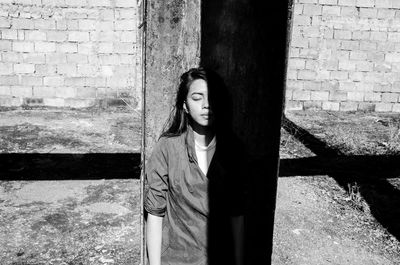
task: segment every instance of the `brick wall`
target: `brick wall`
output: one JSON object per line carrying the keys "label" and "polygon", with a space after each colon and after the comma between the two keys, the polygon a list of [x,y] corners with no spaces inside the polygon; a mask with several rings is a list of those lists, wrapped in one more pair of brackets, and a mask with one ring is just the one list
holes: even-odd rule
{"label": "brick wall", "polygon": [[313,108],[338,111],[353,111],[357,110],[376,111],[389,111],[400,112],[400,0],[295,0],[293,24],[288,71],[286,97],[286,110]]}
{"label": "brick wall", "polygon": [[0,5],[0,106],[10,106],[33,105],[59,107],[87,107],[102,103],[110,103],[124,100],[136,108],[140,108],[140,87],[139,72],[137,68],[141,56],[135,56],[139,48],[137,44],[137,15],[136,0],[1,0]]}

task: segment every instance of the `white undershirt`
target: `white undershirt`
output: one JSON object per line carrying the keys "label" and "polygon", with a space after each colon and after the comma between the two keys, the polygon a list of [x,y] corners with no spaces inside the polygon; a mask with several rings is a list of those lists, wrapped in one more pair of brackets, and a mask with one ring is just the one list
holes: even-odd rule
{"label": "white undershirt", "polygon": [[206,175],[212,158],[215,152],[216,142],[216,138],[214,135],[214,137],[207,147],[206,146],[200,145],[195,139],[195,150],[198,164],[203,173]]}

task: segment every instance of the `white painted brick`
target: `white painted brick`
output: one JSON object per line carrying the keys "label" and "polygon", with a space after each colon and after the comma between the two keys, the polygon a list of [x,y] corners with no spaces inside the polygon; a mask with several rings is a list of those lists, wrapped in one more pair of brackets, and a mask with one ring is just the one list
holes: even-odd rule
{"label": "white painted brick", "polygon": [[11,63],[4,63],[0,62],[0,75],[8,75],[13,73],[13,64]]}
{"label": "white painted brick", "polygon": [[63,43],[57,43],[56,46],[56,50],[57,52],[66,53],[77,53],[78,49],[77,47],[78,47],[77,43],[70,43],[67,42]]}
{"label": "white painted brick", "polygon": [[14,40],[18,39],[18,34],[17,30],[11,29],[2,29],[1,32],[1,38],[4,39]]}
{"label": "white painted brick", "polygon": [[364,80],[364,72],[353,72],[355,71],[349,73],[349,80],[359,82]]}
{"label": "white painted brick", "polygon": [[387,53],[385,56],[385,61],[390,62],[400,62],[400,52],[395,52],[397,53]]}
{"label": "white painted brick", "polygon": [[[137,26],[136,23],[136,21],[131,19],[127,19],[123,20],[119,20],[114,22],[115,30],[120,30],[124,31],[129,30],[135,30]],[[294,21],[296,20],[296,16],[294,20]],[[295,24],[295,22],[293,23]]]}
{"label": "white painted brick", "polygon": [[316,72],[315,71],[305,70],[299,70],[297,76],[299,80],[315,80],[316,76]]}
{"label": "white painted brick", "polygon": [[349,40],[345,40],[341,41],[341,46],[340,46],[342,50],[358,50],[360,46],[360,42],[359,41]]}
{"label": "white painted brick", "polygon": [[132,31],[122,31],[120,35],[120,41],[122,42],[126,42],[135,43],[137,40],[137,33]]}
{"label": "white painted brick", "polygon": [[11,28],[14,29],[32,29],[34,28],[34,24],[32,23],[31,19],[19,18],[13,18],[11,24]]}
{"label": "white painted brick", "polygon": [[388,112],[392,111],[392,109],[394,104],[392,103],[376,103],[375,110],[377,112]]}
{"label": "white painted brick", "polygon": [[366,52],[362,51],[351,51],[350,54],[349,58],[352,60],[366,60],[368,56]]}
{"label": "white painted brick", "polygon": [[45,55],[46,59],[46,63],[49,64],[62,64],[67,62],[66,55],[63,53],[50,53]]}
{"label": "white painted brick", "polygon": [[351,31],[345,30],[334,30],[334,39],[350,40],[352,36],[352,35]]}
{"label": "white painted brick", "polygon": [[292,70],[288,69],[287,72],[287,79],[292,80],[298,79],[297,78],[297,70]]}
{"label": "white painted brick", "polygon": [[26,31],[25,34],[25,39],[28,40],[46,40],[46,33],[42,31],[36,30],[32,31]]}
{"label": "white painted brick", "polygon": [[0,75],[0,85],[18,85],[19,83],[19,79],[17,75]]}
{"label": "white painted brick", "polygon": [[372,102],[380,102],[381,100],[381,93],[371,92],[366,92],[364,98],[365,101]]}
{"label": "white painted brick", "polygon": [[376,18],[377,16],[377,9],[373,8],[360,8],[360,15],[358,15],[362,18]]}
{"label": "white painted brick", "polygon": [[8,51],[12,49],[12,42],[8,40],[0,40],[0,51]]}
{"label": "white painted brick", "polygon": [[101,66],[101,72],[102,76],[112,76],[113,74],[113,66],[109,66],[105,65],[106,66]]}
{"label": "white painted brick", "polygon": [[303,101],[303,106],[304,110],[318,110],[322,109],[322,102],[320,101],[305,101],[304,103]]}
{"label": "white painted brick", "polygon": [[331,79],[336,80],[344,80],[348,79],[348,72],[344,71],[331,71],[330,75]]}
{"label": "white painted brick", "polygon": [[292,38],[291,42],[291,46],[293,47],[304,48],[308,48],[308,40],[309,39],[305,38],[299,36],[297,37]]}
{"label": "white painted brick", "polygon": [[356,2],[356,6],[359,7],[374,7],[375,3],[375,1],[373,0],[357,0]]}
{"label": "white painted brick", "polygon": [[392,0],[392,8],[398,8],[396,9],[400,8],[400,0]]}
{"label": "white painted brick", "polygon": [[67,56],[67,62],[70,63],[87,63],[88,61],[88,56],[83,54],[79,54],[71,53],[73,54],[69,54],[65,55]]}
{"label": "white painted brick", "polygon": [[299,101],[295,101],[289,100],[285,102],[285,111],[292,111],[299,110],[303,110],[303,102]]}
{"label": "white painted brick", "polygon": [[56,29],[59,30],[67,30],[67,21],[63,19],[59,20],[56,20]]}
{"label": "white painted brick", "polygon": [[327,15],[340,16],[340,14],[341,10],[339,6],[327,6],[327,5],[322,7],[322,13],[323,15]]}
{"label": "white painted brick", "polygon": [[67,64],[58,64],[57,67],[57,73],[68,76],[75,76],[77,73],[77,68],[76,64],[69,63]]}
{"label": "white painted brick", "polygon": [[311,93],[310,91],[306,91],[297,90],[293,91],[293,100],[310,100],[311,98]]}
{"label": "white painted brick", "polygon": [[38,41],[34,43],[35,47],[35,51],[38,52],[44,52],[46,53],[51,52],[55,52],[56,48],[56,47],[55,43],[49,42],[44,42]]}
{"label": "white painted brick", "polygon": [[109,20],[113,20],[115,19],[114,12],[115,14],[115,10],[107,9],[104,9],[100,10],[100,19],[103,20],[107,21]]}
{"label": "white painted brick", "polygon": [[358,12],[356,7],[350,7],[345,6],[341,7],[341,16],[348,17],[358,17]]}
{"label": "white painted brick", "polygon": [[122,54],[134,54],[134,47],[132,43],[127,43],[115,42],[113,45],[113,50],[115,53]]}
{"label": "white painted brick", "polygon": [[98,21],[97,24],[96,29],[99,31],[113,31],[114,29],[114,22],[112,21]]}
{"label": "white painted brick", "polygon": [[[118,19],[131,19],[137,17],[137,15],[136,8],[126,8],[118,10]],[[129,4],[134,4],[134,1],[127,0],[131,3]],[[300,4],[298,4],[298,5],[302,5]],[[297,3],[296,5],[297,7]]]}
{"label": "white painted brick", "polygon": [[311,100],[317,100],[324,101],[329,99],[329,92],[327,91],[311,91]]}
{"label": "white painted brick", "polygon": [[67,40],[67,33],[64,31],[47,31],[47,40],[50,41],[62,42]]}
{"label": "white painted brick", "polygon": [[84,0],[65,0],[65,4],[68,6],[74,7],[78,7],[85,6],[86,5],[86,1]]}
{"label": "white painted brick", "polygon": [[94,20],[82,19],[83,20],[79,20],[78,24],[79,26],[79,30],[84,31],[88,31],[97,29],[96,28],[96,24],[98,23]]}
{"label": "white painted brick", "polygon": [[97,87],[106,86],[107,77],[85,77],[85,86],[88,87]]}
{"label": "white painted brick", "polygon": [[101,53],[112,53],[113,51],[113,43],[109,42],[100,42],[98,45],[98,52]]}
{"label": "white painted brick", "polygon": [[81,76],[90,76],[94,75],[97,69],[92,65],[88,64],[78,64],[77,67],[78,74]]}
{"label": "white painted brick", "polygon": [[338,101],[343,101],[347,100],[347,92],[339,91],[330,91],[329,100]]}
{"label": "white painted brick", "polygon": [[19,63],[21,64],[14,64],[14,72],[17,73],[34,73],[35,69],[35,65],[33,64]]}
{"label": "white painted brick", "polygon": [[370,41],[360,41],[360,50],[372,51],[377,49],[377,45],[376,42]]}
{"label": "white painted brick", "polygon": [[55,65],[43,64],[38,64],[36,65],[35,66],[35,74],[39,75],[48,76],[46,75],[51,75],[56,73],[56,69]]}
{"label": "white painted brick", "polygon": [[43,82],[44,86],[63,86],[64,84],[64,77],[60,76],[48,76],[43,78]]}
{"label": "white painted brick", "polygon": [[115,2],[115,6],[118,7],[125,7],[123,8],[132,7],[136,7],[136,1],[126,0],[116,0]]}
{"label": "white painted brick", "polygon": [[391,85],[386,84],[374,83],[373,86],[373,90],[371,91],[378,92],[391,92],[392,88],[391,90]]}
{"label": "white painted brick", "polygon": [[21,84],[24,86],[39,86],[43,85],[43,81],[42,77],[32,76],[22,76],[21,79]]}
{"label": "white painted brick", "polygon": [[28,86],[12,86],[11,88],[11,92],[12,96],[19,97],[32,97],[32,87]]}
{"label": "white painted brick", "polygon": [[340,103],[339,102],[335,102],[326,101],[322,102],[322,108],[323,110],[332,111],[339,111],[340,107]]}
{"label": "white painted brick", "polygon": [[340,111],[356,111],[358,107],[358,103],[354,102],[340,102]]}
{"label": "white painted brick", "polygon": [[371,32],[370,39],[376,41],[386,41],[388,37],[388,34],[385,32]]}
{"label": "white painted brick", "polygon": [[375,2],[375,6],[378,8],[392,8],[392,0],[376,0]]}
{"label": "white painted brick", "polygon": [[77,97],[80,98],[96,98],[97,92],[97,88],[95,87],[85,87],[77,90]]}
{"label": "white painted brick", "polygon": [[308,16],[321,15],[322,11],[322,7],[320,5],[312,4],[304,4],[303,10],[302,14]]}
{"label": "white painted brick", "polygon": [[347,61],[341,60],[340,62],[339,60],[338,70],[353,71],[356,69],[356,63],[353,61]]}
{"label": "white painted brick", "polygon": [[339,89],[343,91],[352,91],[356,90],[356,86],[355,82],[344,81],[340,81],[342,82],[339,82]]}
{"label": "white painted brick", "polygon": [[388,40],[391,41],[396,42],[400,42],[400,32],[389,32],[388,35]]}
{"label": "white painted brick", "polygon": [[78,20],[67,20],[67,29],[71,31],[78,31],[79,29]]}
{"label": "white painted brick", "polygon": [[50,98],[44,97],[43,99],[43,103],[45,106],[54,107],[64,107],[65,105],[64,99],[62,98]]}
{"label": "white painted brick", "polygon": [[71,31],[72,32],[68,32],[68,41],[82,42],[89,41],[89,33],[87,32]]}
{"label": "white painted brick", "polygon": [[109,55],[99,55],[98,59],[99,58],[102,65],[119,65],[121,63],[120,56],[116,54],[111,54]]}
{"label": "white painted brick", "polygon": [[338,5],[343,6],[353,6],[351,7],[355,6],[356,2],[356,0],[338,0]]}
{"label": "white painted brick", "polygon": [[319,4],[324,5],[337,5],[338,1],[339,0],[319,0]]}
{"label": "white painted brick", "polygon": [[53,87],[43,86],[37,86],[33,87],[33,97],[45,98],[46,97],[54,97],[55,95],[55,91]]}
{"label": "white painted brick", "polygon": [[399,93],[382,93],[382,102],[398,102],[399,95],[397,94]]}
{"label": "white painted brick", "polygon": [[[65,106],[72,108],[86,108],[94,106],[96,102],[95,99],[75,99],[67,98],[69,99],[65,99]],[[92,0],[88,0],[90,1]]]}
{"label": "white painted brick", "polygon": [[75,98],[77,94],[77,88],[75,87],[55,87],[55,96],[59,98]]}
{"label": "white painted brick", "polygon": [[90,6],[103,7],[111,7],[111,3],[110,0],[86,0],[88,1],[88,5]]}
{"label": "white painted brick", "polygon": [[126,87],[128,82],[127,78],[115,77],[108,77],[106,80],[107,86],[112,87]]}
{"label": "white painted brick", "polygon": [[85,78],[83,77],[65,77],[65,78],[64,82],[66,86],[76,86],[80,87],[79,86],[83,87],[85,84]]}
{"label": "white painted brick", "polygon": [[11,96],[11,87],[9,86],[0,86],[0,96]]}
{"label": "white painted brick", "polygon": [[400,112],[400,104],[394,104],[392,107],[392,111],[398,113]]}
{"label": "white painted brick", "polygon": [[358,101],[360,102],[364,101],[364,93],[362,92],[347,92],[347,100],[352,101]]}
{"label": "white painted brick", "polygon": [[34,28],[37,29],[48,30],[52,30],[56,29],[56,24],[55,20],[43,19],[38,19],[34,21],[34,23],[32,23],[32,20],[29,20],[29,22],[32,26],[34,24]]}
{"label": "white painted brick", "polygon": [[318,0],[298,0],[298,3],[307,4],[317,4],[318,2]]}
{"label": "white painted brick", "polygon": [[[387,19],[394,18],[396,13],[396,11],[391,9],[378,9],[377,18],[380,19]],[[381,1],[377,1],[376,3],[380,2]]]}
{"label": "white painted brick", "polygon": [[10,28],[11,26],[10,20],[7,18],[1,18],[0,16],[0,28]]}
{"label": "white painted brick", "polygon": [[32,42],[15,42],[15,40],[12,44],[12,50],[18,52],[33,52],[34,48],[34,43]]}

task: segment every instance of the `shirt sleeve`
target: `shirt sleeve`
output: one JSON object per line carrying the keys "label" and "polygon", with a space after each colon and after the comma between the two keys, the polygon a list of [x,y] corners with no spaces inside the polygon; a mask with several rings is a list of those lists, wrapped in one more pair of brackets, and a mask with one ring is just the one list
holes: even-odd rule
{"label": "shirt sleeve", "polygon": [[153,215],[161,217],[165,215],[166,207],[166,198],[168,190],[168,152],[167,152],[165,139],[161,138],[157,143],[154,148],[152,154],[149,159],[147,165],[145,174],[144,197],[144,207],[147,212]]}

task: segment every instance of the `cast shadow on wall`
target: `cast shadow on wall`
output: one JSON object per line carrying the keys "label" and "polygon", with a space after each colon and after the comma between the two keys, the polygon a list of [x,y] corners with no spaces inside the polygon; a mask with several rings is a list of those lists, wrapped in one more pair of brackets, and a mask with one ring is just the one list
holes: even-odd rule
{"label": "cast shadow on wall", "polygon": [[75,154],[49,154],[27,153],[0,153],[0,180],[62,180],[71,179],[75,180],[94,179],[139,179],[140,175],[140,169],[141,157],[140,153],[97,153]]}
{"label": "cast shadow on wall", "polygon": [[389,178],[398,178],[400,175],[400,168],[398,164],[400,157],[399,155],[346,155],[338,149],[333,148],[317,138],[306,130],[284,117],[282,127],[290,134],[312,151],[317,156],[313,157],[289,159],[284,159],[280,160],[280,177],[328,175],[334,179],[343,189],[348,190],[348,186],[357,183],[359,187],[359,192],[368,205],[371,213],[380,224],[388,230],[388,231],[400,241],[400,225],[399,221],[400,213],[400,190],[392,185],[386,180]]}

